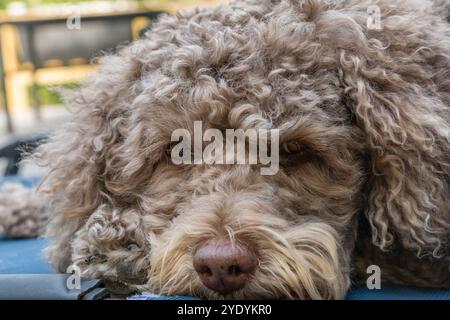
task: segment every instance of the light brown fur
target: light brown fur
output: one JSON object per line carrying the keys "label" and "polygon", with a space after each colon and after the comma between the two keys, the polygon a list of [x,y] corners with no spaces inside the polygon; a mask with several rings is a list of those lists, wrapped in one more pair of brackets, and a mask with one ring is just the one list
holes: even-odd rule
{"label": "light brown fur", "polygon": [[[86,277],[99,277],[120,283],[130,290],[149,290],[164,294],[222,297],[202,285],[192,266],[193,252],[206,240],[219,236],[246,243],[258,253],[259,265],[246,287],[225,297],[230,298],[343,298],[350,287],[358,222],[363,216],[369,223],[370,241],[384,251],[396,246],[402,251],[446,262],[438,256],[447,256],[450,219],[450,30],[443,0],[436,8],[429,2],[391,1],[248,0],[208,9],[183,11],[173,16],[164,16],[145,37],[114,54],[101,58],[99,71],[78,89],[65,93],[66,101],[75,114],[73,120],[36,151],[34,158],[50,169],[39,191],[51,208],[47,235],[53,239],[48,251],[51,261],[62,272],[72,263],[79,265]],[[280,144],[296,140],[304,149],[293,155],[281,154],[280,172],[274,176],[261,176],[257,166],[173,165],[168,154],[171,132],[178,128],[192,129],[195,120],[202,120],[204,128],[280,128]],[[366,25],[368,5],[377,4],[381,9],[382,30],[369,30]]]}

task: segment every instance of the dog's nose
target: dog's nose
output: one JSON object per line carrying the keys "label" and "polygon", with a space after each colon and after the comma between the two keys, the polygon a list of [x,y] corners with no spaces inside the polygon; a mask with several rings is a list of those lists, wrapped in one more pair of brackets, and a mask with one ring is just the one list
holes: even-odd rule
{"label": "dog's nose", "polygon": [[251,274],[255,269],[257,264],[257,259],[255,254],[245,245],[238,243],[231,243],[229,240],[221,239],[207,242],[197,250],[194,256],[194,267],[204,285],[209,288],[222,294],[227,294],[238,290],[244,287]]}

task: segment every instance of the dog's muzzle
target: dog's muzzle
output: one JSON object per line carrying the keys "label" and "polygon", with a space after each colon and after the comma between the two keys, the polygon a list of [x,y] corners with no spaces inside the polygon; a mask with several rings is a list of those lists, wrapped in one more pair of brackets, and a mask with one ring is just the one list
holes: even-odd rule
{"label": "dog's muzzle", "polygon": [[257,264],[257,258],[255,254],[250,248],[243,244],[237,242],[233,243],[226,239],[215,239],[205,243],[198,249],[194,255],[194,267],[204,285],[210,289],[225,295],[243,288],[256,268]]}

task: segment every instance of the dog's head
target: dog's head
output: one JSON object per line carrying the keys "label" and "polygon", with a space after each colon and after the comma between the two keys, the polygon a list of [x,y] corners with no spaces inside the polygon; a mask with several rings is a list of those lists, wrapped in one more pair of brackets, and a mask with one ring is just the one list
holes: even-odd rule
{"label": "dog's head", "polygon": [[[444,197],[449,187],[449,94],[443,88],[448,81],[449,60],[439,36],[418,23],[414,17],[394,8],[385,16],[383,30],[368,30],[365,24],[367,6],[356,5],[341,9],[315,1],[251,1],[200,11],[193,11],[162,18],[152,32],[119,53],[102,59],[99,72],[78,89],[67,94],[68,103],[75,109],[74,121],[37,151],[36,155],[48,160],[51,170],[45,185],[52,198],[55,214],[48,231],[57,238],[52,255],[62,269],[72,262],[83,268],[86,275],[115,279],[139,290],[152,290],[164,294],[241,298],[274,297],[305,298],[342,298],[347,290],[358,215],[364,214],[372,225],[373,242],[384,249],[394,242],[423,252],[438,249],[449,220],[444,215],[450,208]],[[262,164],[174,164],[173,132],[180,128],[195,136],[194,121],[202,121],[202,135],[208,128],[220,133],[230,129],[277,129],[279,133],[279,167],[275,175],[261,175]],[[435,20],[436,28],[446,28],[445,23],[425,11],[421,20]],[[204,151],[208,144],[200,142],[199,150]]]}

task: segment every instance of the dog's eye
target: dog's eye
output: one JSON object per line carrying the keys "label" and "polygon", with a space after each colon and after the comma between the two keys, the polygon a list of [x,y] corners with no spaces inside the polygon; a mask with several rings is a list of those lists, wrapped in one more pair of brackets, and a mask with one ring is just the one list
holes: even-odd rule
{"label": "dog's eye", "polygon": [[299,142],[295,141],[289,141],[281,144],[280,149],[281,152],[286,154],[289,155],[296,154],[302,152],[304,148],[303,147]]}
{"label": "dog's eye", "polygon": [[127,248],[128,251],[136,251],[138,248],[137,244],[132,243],[128,245]]}
{"label": "dog's eye", "polygon": [[87,264],[91,264],[96,258],[96,256],[94,255],[90,256],[88,256],[84,258],[84,262]]}

